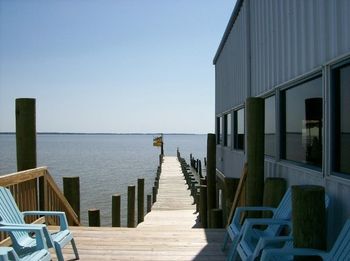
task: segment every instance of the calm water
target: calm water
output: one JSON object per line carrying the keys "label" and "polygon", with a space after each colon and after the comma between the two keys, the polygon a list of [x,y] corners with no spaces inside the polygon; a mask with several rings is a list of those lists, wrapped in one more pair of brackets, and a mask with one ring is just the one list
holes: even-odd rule
{"label": "calm water", "polygon": [[[153,184],[159,158],[160,149],[152,146],[153,135],[82,135],[38,134],[37,139],[37,156],[38,166],[47,166],[51,175],[62,190],[62,176],[79,176],[81,189],[81,219],[83,224],[87,225],[87,210],[91,208],[98,208],[101,212],[101,222],[103,226],[111,226],[111,196],[116,193],[120,193],[122,198],[122,225],[126,226],[126,197],[128,185],[137,185],[137,178],[145,178],[145,194],[151,194]],[[189,162],[189,156],[191,152],[196,158],[204,159],[206,152],[206,135],[164,135],[164,147],[165,155],[175,155],[178,146],[182,156]],[[0,134],[0,175],[16,172],[16,146],[14,134]]]}

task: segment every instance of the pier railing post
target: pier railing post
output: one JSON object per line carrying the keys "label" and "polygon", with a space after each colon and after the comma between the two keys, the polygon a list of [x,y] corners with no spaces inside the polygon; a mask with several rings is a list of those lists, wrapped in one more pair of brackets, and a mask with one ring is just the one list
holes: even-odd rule
{"label": "pier railing post", "polygon": [[100,227],[101,223],[100,222],[100,210],[98,209],[89,209],[88,212],[88,218],[89,226],[92,227]]}
{"label": "pier railing post", "polygon": [[[264,186],[263,206],[270,207],[276,207],[278,206],[286,191],[287,186],[286,181],[284,178],[271,177],[267,178],[266,178]],[[263,212],[262,218],[268,218],[272,217],[272,213],[270,211],[266,212]]]}
{"label": "pier railing post", "polygon": [[147,196],[147,213],[151,212],[152,206],[152,196],[153,195],[149,194]]}
{"label": "pier railing post", "polygon": [[152,202],[155,203],[157,199],[157,189],[154,185],[152,188],[152,195],[153,197]]}
{"label": "pier railing post", "polygon": [[[249,97],[246,101],[247,123],[247,149],[248,173],[246,181],[246,202],[247,206],[261,206],[263,202],[264,178],[264,98]],[[248,217],[261,217],[261,213],[248,213]]]}
{"label": "pier railing post", "polygon": [[112,227],[120,227],[121,225],[121,198],[120,194],[115,194],[113,195],[112,196]]}
{"label": "pier railing post", "polygon": [[202,228],[207,228],[208,226],[208,221],[207,204],[207,186],[205,185],[201,185],[200,188],[200,209],[199,207],[200,214],[200,218],[202,226]]}
{"label": "pier railing post", "polygon": [[208,134],[207,139],[207,211],[208,211],[207,215],[209,219],[209,225],[210,223],[210,210],[216,208],[216,138],[215,134]]}
{"label": "pier railing post", "polygon": [[79,222],[80,220],[80,185],[79,176],[75,176],[77,177],[63,177],[63,187],[64,195],[77,215]]}
{"label": "pier railing post", "polygon": [[223,210],[221,209],[215,208],[217,209],[211,209],[210,212],[210,219],[211,225],[210,223],[210,228],[223,228]]}
{"label": "pier railing post", "polygon": [[137,212],[138,214],[138,223],[140,223],[144,221],[144,179],[138,179],[138,184],[137,186],[138,190],[137,194],[138,200],[137,206],[138,206]]}
{"label": "pier railing post", "polygon": [[127,204],[128,208],[127,213],[127,227],[134,228],[136,224],[135,223],[135,187],[133,184],[132,186],[128,186],[128,199]]}

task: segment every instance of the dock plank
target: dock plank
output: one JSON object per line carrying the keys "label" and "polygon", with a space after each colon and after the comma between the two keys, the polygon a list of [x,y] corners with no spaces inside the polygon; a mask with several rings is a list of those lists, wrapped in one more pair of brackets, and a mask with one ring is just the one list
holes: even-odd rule
{"label": "dock plank", "polygon": [[[71,227],[80,255],[80,260],[156,260],[203,260],[214,261],[225,260],[225,254],[220,249],[224,235],[224,229],[207,229],[197,228],[199,225],[195,206],[181,171],[180,164],[176,157],[164,157],[164,161],[159,183],[159,190],[156,203],[152,207],[152,211],[145,216],[144,222],[139,224],[136,228],[81,227]],[[63,251],[65,260],[71,260],[75,258],[71,246],[66,246]],[[56,256],[53,253],[53,259],[56,260]]]}

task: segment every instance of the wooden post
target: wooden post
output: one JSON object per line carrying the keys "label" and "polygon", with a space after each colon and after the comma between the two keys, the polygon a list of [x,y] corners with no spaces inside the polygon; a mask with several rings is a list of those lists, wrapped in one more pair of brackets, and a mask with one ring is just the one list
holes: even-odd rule
{"label": "wooden post", "polygon": [[[264,98],[259,98],[251,97],[246,99],[247,123],[247,149],[248,173],[246,183],[246,202],[247,206],[262,206],[263,202],[264,178]],[[250,217],[261,217],[260,213],[257,214],[252,212],[247,214]]]}
{"label": "wooden post", "polygon": [[79,222],[80,220],[80,185],[79,176],[75,176],[77,177],[63,177],[63,187],[64,195],[77,215]]}
{"label": "wooden post", "polygon": [[140,223],[144,221],[144,179],[138,179],[138,194],[137,192],[138,200],[138,210],[137,208],[138,214],[138,223]]}
{"label": "wooden post", "polygon": [[[276,207],[278,206],[286,191],[287,183],[286,185],[286,180],[283,178],[276,178],[272,177],[270,178],[266,178],[264,188],[263,206],[272,207]],[[263,218],[268,218],[272,217],[272,213],[270,212],[263,212]]]}
{"label": "wooden post", "polygon": [[[216,208],[216,138],[215,134],[208,134],[207,139],[207,208],[208,212],[209,213],[211,209]],[[209,216],[208,214],[206,215]]]}
{"label": "wooden post", "polygon": [[200,188],[200,216],[202,227],[203,228],[207,228],[208,226],[208,222],[207,205],[207,186],[205,185],[201,185]]}
{"label": "wooden post", "polygon": [[162,139],[161,144],[161,154],[163,157],[164,153],[164,148],[163,144],[164,144]]}
{"label": "wooden post", "polygon": [[200,178],[204,177],[202,175],[202,167],[201,162],[202,161],[198,160],[198,174]]}
{"label": "wooden post", "polygon": [[[293,241],[294,247],[301,248],[311,248],[315,249],[326,250],[326,231],[327,227],[326,220],[325,197],[325,192],[324,187],[320,186],[306,185],[300,186],[292,186],[292,205]],[[298,257],[298,260],[320,260],[316,258],[304,257]]]}
{"label": "wooden post", "polygon": [[223,211],[224,223],[227,224],[230,211],[234,200],[235,194],[237,190],[239,182],[240,179],[236,178],[233,178],[225,177],[224,181],[223,196],[222,207],[223,205]]}
{"label": "wooden post", "polygon": [[101,223],[100,225],[100,210],[98,209],[89,209],[88,212],[88,218],[89,226],[92,227],[100,227]]}
{"label": "wooden post", "polygon": [[211,209],[210,212],[210,222],[211,222],[209,227],[212,228],[223,228],[223,210],[221,209],[215,208],[217,209]]}
{"label": "wooden post", "polygon": [[113,195],[112,196],[112,227],[120,227],[121,225],[121,198],[120,194],[115,194]]}
{"label": "wooden post", "polygon": [[132,186],[128,186],[128,201],[127,206],[128,204],[127,217],[127,227],[131,227],[131,228],[135,227],[136,223],[135,225],[135,187],[133,184]]}
{"label": "wooden post", "polygon": [[151,212],[152,204],[152,196],[153,195],[149,194],[147,196],[147,213]]}
{"label": "wooden post", "polygon": [[16,135],[17,157],[17,170],[20,171],[35,168],[37,167],[36,150],[36,112],[35,99],[25,98],[16,99]]}
{"label": "wooden post", "polygon": [[153,186],[152,188],[153,198],[153,203],[155,203],[157,199],[157,188]]}
{"label": "wooden post", "polygon": [[[17,170],[19,171],[36,168],[37,167],[36,138],[36,103],[35,99],[29,98],[20,98],[15,101],[16,128],[16,144],[17,166]],[[39,196],[38,200],[39,202],[39,210],[45,210],[44,185],[44,178],[40,176],[38,183],[39,189],[39,193],[35,194]]]}

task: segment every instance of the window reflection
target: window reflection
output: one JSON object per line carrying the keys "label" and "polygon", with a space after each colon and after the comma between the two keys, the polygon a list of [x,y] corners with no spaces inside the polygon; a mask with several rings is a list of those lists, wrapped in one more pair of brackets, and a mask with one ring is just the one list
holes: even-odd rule
{"label": "window reflection", "polygon": [[276,131],[275,126],[275,96],[271,96],[265,99],[265,155],[274,156],[275,156],[275,135]]}
{"label": "window reflection", "polygon": [[226,146],[231,147],[232,127],[232,117],[231,113],[227,113],[229,114],[224,115],[224,146]]}
{"label": "window reflection", "polygon": [[350,174],[350,162],[349,158],[350,152],[350,101],[350,64],[347,64],[333,71],[334,83],[335,83],[334,90],[335,97],[334,102],[335,107],[334,114],[334,147],[334,159],[333,157],[334,165],[334,171]]}
{"label": "window reflection", "polygon": [[322,85],[321,76],[298,85],[297,86],[287,90],[282,93],[285,102],[284,113],[284,126],[281,127],[284,131],[283,135],[285,148],[284,149],[282,157],[286,159],[309,164],[321,167],[322,163],[322,123],[323,119],[322,104]]}
{"label": "window reflection", "polygon": [[223,140],[222,125],[222,117],[217,117],[216,120],[216,134],[217,144],[223,144]]}
{"label": "window reflection", "polygon": [[241,109],[234,112],[234,126],[235,130],[234,135],[234,147],[235,149],[244,150],[244,130],[245,132],[244,125],[244,108]]}

